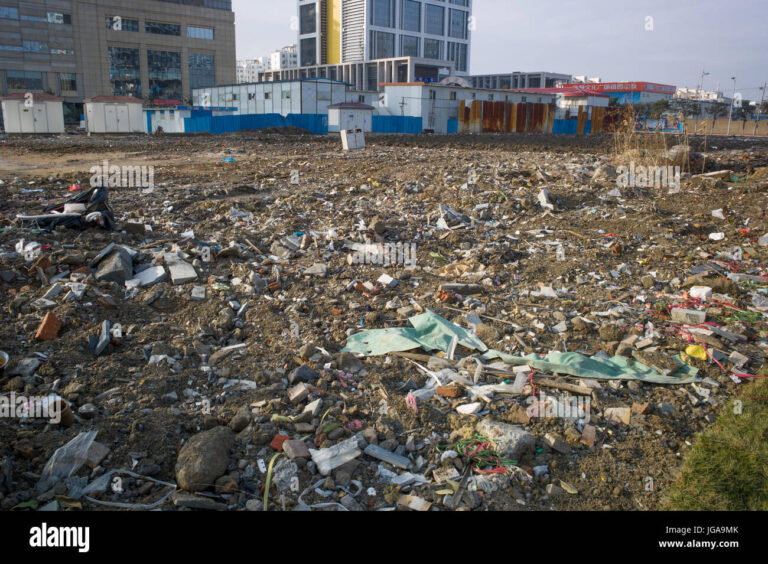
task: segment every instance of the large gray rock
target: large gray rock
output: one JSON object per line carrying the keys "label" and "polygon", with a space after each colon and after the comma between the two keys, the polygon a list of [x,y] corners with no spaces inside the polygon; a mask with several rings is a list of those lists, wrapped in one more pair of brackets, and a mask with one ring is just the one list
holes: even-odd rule
{"label": "large gray rock", "polygon": [[202,432],[192,437],[182,448],[176,464],[176,477],[179,487],[184,490],[194,492],[201,491],[213,486],[215,481],[226,472],[229,461],[229,453],[235,441],[234,434],[228,427],[217,427],[208,431]]}
{"label": "large gray rock", "polygon": [[133,278],[133,265],[132,260],[128,252],[121,248],[118,248],[102,261],[99,265],[94,277],[98,281],[109,281],[122,284]]}
{"label": "large gray rock", "polygon": [[487,418],[480,422],[476,427],[477,432],[491,439],[496,442],[498,451],[502,457],[515,460],[519,460],[521,456],[534,450],[535,445],[535,441],[534,437],[520,426],[503,423]]}

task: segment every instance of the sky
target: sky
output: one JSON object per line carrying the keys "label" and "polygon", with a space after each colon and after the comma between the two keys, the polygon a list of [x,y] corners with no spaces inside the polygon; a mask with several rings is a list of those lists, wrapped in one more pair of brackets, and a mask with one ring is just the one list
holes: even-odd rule
{"label": "sky", "polygon": [[[768,78],[768,0],[474,0],[475,29],[472,33],[470,74],[546,71],[601,78],[603,82],[624,81],[647,81],[697,89],[703,70],[709,73],[702,84],[705,90],[719,89],[730,97],[734,87],[744,100],[760,99],[760,88]],[[296,0],[232,0],[235,13],[238,58],[253,58],[297,41],[296,31],[291,30],[297,4]]]}

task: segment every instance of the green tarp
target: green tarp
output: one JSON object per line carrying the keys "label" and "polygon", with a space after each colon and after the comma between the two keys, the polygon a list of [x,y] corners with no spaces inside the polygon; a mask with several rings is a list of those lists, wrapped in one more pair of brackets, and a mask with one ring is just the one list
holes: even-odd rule
{"label": "green tarp", "polygon": [[637,380],[662,384],[682,384],[700,381],[696,376],[699,370],[684,363],[676,356],[680,369],[672,376],[664,376],[646,365],[622,356],[605,359],[585,356],[581,354],[552,352],[543,358],[534,353],[525,357],[517,357],[487,348],[483,342],[473,333],[446,320],[433,312],[428,312],[408,319],[412,327],[371,330],[352,335],[343,351],[358,353],[368,356],[376,356],[421,348],[427,351],[447,351],[454,336],[458,337],[459,344],[465,348],[483,353],[482,358],[487,361],[498,359],[506,363],[516,365],[529,365],[541,372],[566,374],[581,378]]}

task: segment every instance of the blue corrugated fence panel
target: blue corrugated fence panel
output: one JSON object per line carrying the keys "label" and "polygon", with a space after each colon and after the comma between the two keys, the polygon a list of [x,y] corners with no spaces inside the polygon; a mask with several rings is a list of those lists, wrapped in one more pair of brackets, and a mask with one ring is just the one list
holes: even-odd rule
{"label": "blue corrugated fence panel", "polygon": [[327,115],[321,114],[287,114],[285,121],[285,125],[289,127],[295,127],[305,129],[314,134],[325,135],[328,133],[328,119]]}
{"label": "blue corrugated fence panel", "polygon": [[553,125],[553,134],[563,134],[576,135],[578,128],[578,121],[574,119],[555,119]]}
{"label": "blue corrugated fence panel", "polygon": [[388,116],[374,115],[372,118],[372,131],[378,133],[418,134],[422,132],[422,119],[418,117],[404,116]]}
{"label": "blue corrugated fence panel", "polygon": [[270,127],[283,127],[290,126],[305,129],[314,134],[325,135],[328,131],[328,119],[326,114],[290,114],[286,117],[276,114],[255,114],[215,116],[204,116],[185,118],[185,132],[190,133],[198,133],[207,132],[215,134],[229,133],[245,130],[258,130]]}

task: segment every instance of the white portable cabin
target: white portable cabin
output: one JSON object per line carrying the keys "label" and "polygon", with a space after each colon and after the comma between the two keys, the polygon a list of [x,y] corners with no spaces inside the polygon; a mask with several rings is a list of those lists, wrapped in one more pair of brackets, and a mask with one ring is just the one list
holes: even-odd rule
{"label": "white portable cabin", "polygon": [[191,106],[163,106],[159,107],[153,107],[143,108],[147,131],[153,133],[157,133],[158,129],[162,128],[163,132],[169,134],[176,134],[187,133],[185,120],[189,118],[202,117],[210,117],[229,116],[236,115],[237,108],[233,107],[213,107]]}
{"label": "white portable cabin", "polygon": [[90,133],[146,133],[146,123],[142,109],[143,100],[130,96],[98,96],[85,100],[86,129]]}
{"label": "white portable cabin", "polygon": [[291,114],[327,114],[329,105],[345,102],[348,84],[340,81],[323,78],[312,78],[283,81],[239,84],[197,89],[192,90],[193,104],[201,106],[235,107],[237,114],[246,115],[275,113],[284,116]]}
{"label": "white portable cabin", "polygon": [[374,107],[366,104],[346,102],[329,106],[328,113],[328,132],[339,132],[343,130],[350,130],[368,132],[372,132],[372,118]]}
{"label": "white portable cabin", "polygon": [[65,132],[64,122],[63,99],[46,93],[15,93],[2,98],[2,106],[4,129],[6,133],[41,134],[56,134]]}

